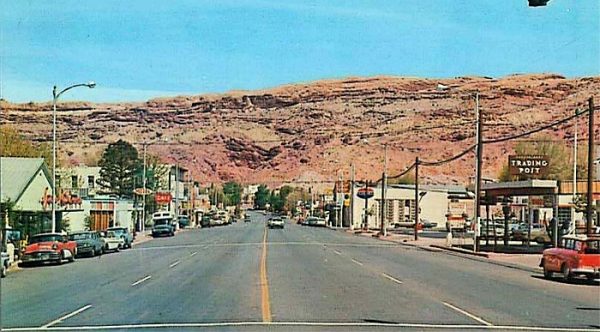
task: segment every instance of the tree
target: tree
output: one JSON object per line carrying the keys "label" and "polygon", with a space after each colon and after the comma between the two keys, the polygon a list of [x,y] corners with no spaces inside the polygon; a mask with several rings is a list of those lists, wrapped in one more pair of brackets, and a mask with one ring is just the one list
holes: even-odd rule
{"label": "tree", "polygon": [[260,209],[264,209],[267,203],[269,203],[270,194],[268,189],[266,185],[260,185],[257,190],[255,194],[255,199],[254,204],[256,208]]}
{"label": "tree", "polygon": [[225,205],[232,206],[236,206],[240,204],[241,202],[241,197],[242,189],[240,184],[230,181],[232,182],[226,182],[223,186],[223,191],[225,198]]}
{"label": "tree", "polygon": [[387,179],[387,183],[388,185],[395,184],[415,184],[415,177],[413,172],[406,174],[401,177],[397,178],[389,178]]}
{"label": "tree", "polygon": [[24,140],[22,136],[11,126],[5,125],[0,127],[0,152],[3,157],[40,157],[44,158],[47,165],[51,168],[52,166],[52,154],[51,145],[44,143],[34,146],[31,142]]}
{"label": "tree", "polygon": [[120,140],[114,143],[109,144],[105,150],[99,163],[100,169],[100,178],[98,182],[100,186],[108,190],[108,191],[121,197],[132,197],[134,186],[134,178],[141,165],[140,161],[138,157],[138,153],[134,146],[124,140]]}

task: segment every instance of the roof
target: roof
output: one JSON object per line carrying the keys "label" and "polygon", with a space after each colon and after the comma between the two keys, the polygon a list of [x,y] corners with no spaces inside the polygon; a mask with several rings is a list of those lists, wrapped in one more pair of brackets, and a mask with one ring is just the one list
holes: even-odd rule
{"label": "roof", "polygon": [[14,202],[18,201],[21,196],[40,169],[42,169],[47,178],[51,189],[52,183],[49,171],[44,162],[44,158],[0,157],[0,185],[2,189],[0,200],[3,201],[10,200]]}

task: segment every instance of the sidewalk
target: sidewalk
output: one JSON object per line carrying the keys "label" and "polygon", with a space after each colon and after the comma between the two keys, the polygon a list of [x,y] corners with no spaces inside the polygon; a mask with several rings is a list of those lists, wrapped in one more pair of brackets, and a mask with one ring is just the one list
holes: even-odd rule
{"label": "sidewalk", "polygon": [[379,231],[354,231],[346,230],[347,233],[357,236],[370,237],[378,238],[379,240],[386,241],[419,248],[426,251],[443,252],[471,259],[530,272],[542,272],[542,269],[538,266],[543,254],[508,254],[485,252],[481,252],[475,253],[472,251],[456,247],[447,246],[446,238],[435,238],[419,236],[415,242],[413,235],[390,233],[384,238],[378,236]]}

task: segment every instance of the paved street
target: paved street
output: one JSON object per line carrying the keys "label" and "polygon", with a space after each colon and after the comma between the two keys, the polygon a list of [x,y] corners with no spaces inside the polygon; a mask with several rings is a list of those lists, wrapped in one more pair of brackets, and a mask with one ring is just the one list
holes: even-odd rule
{"label": "paved street", "polygon": [[11,273],[1,282],[1,321],[5,331],[14,331],[21,327],[44,330],[81,328],[122,330],[147,327],[154,330],[193,329],[256,331],[267,329],[279,331],[304,330],[384,330],[441,328],[452,330],[500,328],[504,326],[521,327],[522,331],[541,326],[549,331],[559,328],[596,330],[600,328],[600,291],[597,284],[580,283],[566,284],[557,280],[547,281],[539,275],[437,252],[431,252],[323,228],[305,227],[287,223],[285,229],[268,230],[263,226],[267,216],[253,212],[251,223],[239,222],[230,226],[182,231],[172,238],[154,239],[119,253],[93,258],[81,258],[72,264],[27,268]]}

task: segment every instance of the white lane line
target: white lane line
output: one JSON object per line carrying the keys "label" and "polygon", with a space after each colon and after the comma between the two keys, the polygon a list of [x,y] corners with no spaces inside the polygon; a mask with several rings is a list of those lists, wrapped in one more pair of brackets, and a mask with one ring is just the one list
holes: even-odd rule
{"label": "white lane line", "polygon": [[488,322],[481,318],[472,314],[453,305],[449,303],[445,302],[443,302],[444,305],[456,311],[465,315],[474,320],[483,324],[487,326],[493,326],[493,324],[489,322]]}
{"label": "white lane line", "polygon": [[357,260],[353,259],[351,259],[353,262],[361,266],[365,265],[361,262]]}
{"label": "white lane line", "polygon": [[147,280],[151,279],[151,276],[149,275],[137,281],[132,284],[131,285],[131,286],[135,286]]}
{"label": "white lane line", "polygon": [[382,273],[381,275],[390,280],[396,283],[400,284],[404,283],[403,282],[385,273]]}
{"label": "white lane line", "polygon": [[190,255],[190,257],[196,256],[195,255],[199,252],[195,251],[197,252],[192,252]]}
{"label": "white lane line", "polygon": [[173,263],[169,265],[169,268],[171,268],[179,264],[181,262],[178,260]]}
{"label": "white lane line", "polygon": [[93,305],[89,304],[68,314],[61,317],[42,326],[40,327],[44,329],[50,327],[63,321],[80,313],[88,309]]}
{"label": "white lane line", "polygon": [[337,255],[341,255],[343,253],[339,252],[341,251],[333,250],[335,254],[336,252]]}
{"label": "white lane line", "polygon": [[409,323],[393,322],[389,323],[367,322],[303,322],[291,321],[269,322],[225,322],[203,323],[157,323],[98,325],[78,326],[59,326],[46,328],[42,327],[15,327],[3,328],[2,331],[60,331],[89,330],[93,331],[100,330],[146,329],[156,328],[171,329],[181,329],[215,327],[263,326],[290,326],[335,327],[384,327],[428,329],[471,330],[500,330],[504,331],[508,330],[515,331],[552,331],[573,332],[577,331],[590,332],[598,332],[598,329],[589,328],[552,327],[530,326],[502,325],[488,326],[469,324],[441,324]]}

